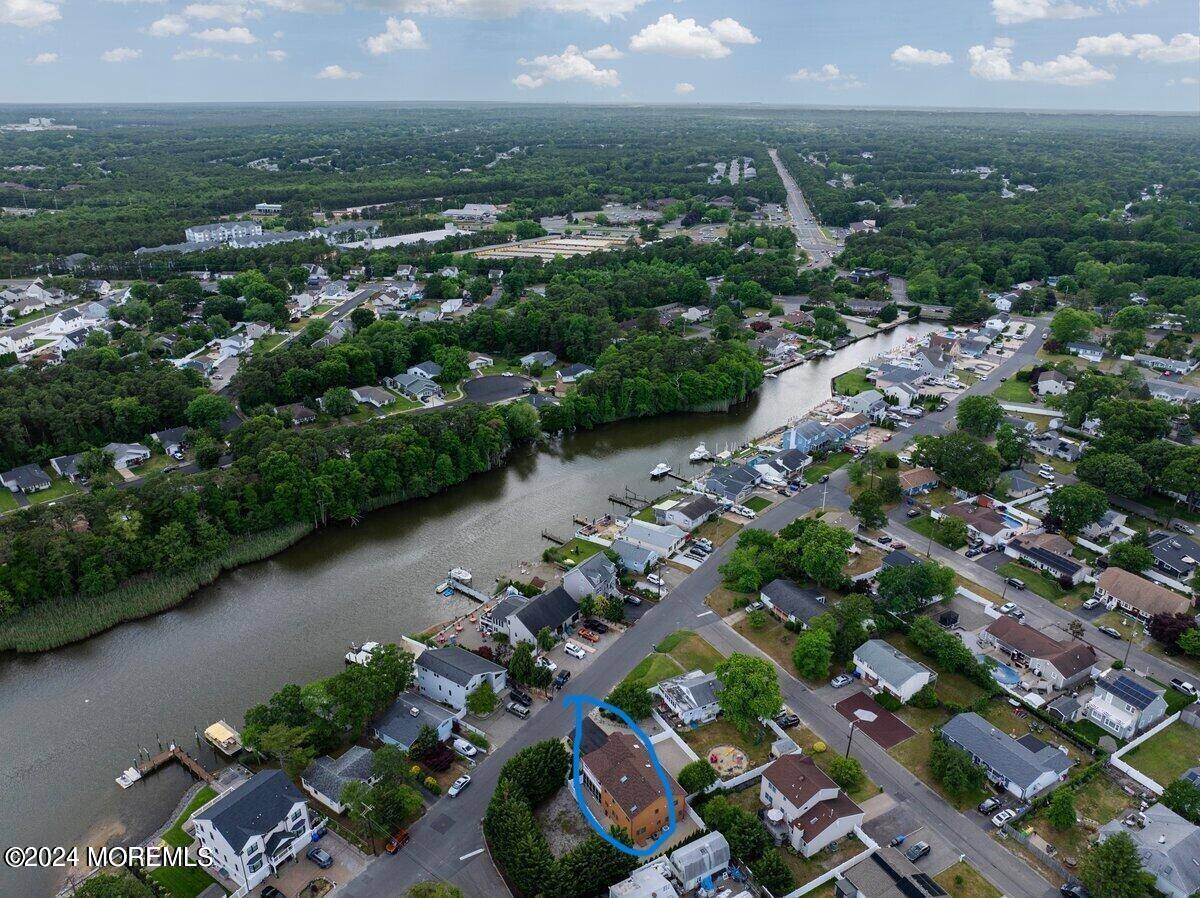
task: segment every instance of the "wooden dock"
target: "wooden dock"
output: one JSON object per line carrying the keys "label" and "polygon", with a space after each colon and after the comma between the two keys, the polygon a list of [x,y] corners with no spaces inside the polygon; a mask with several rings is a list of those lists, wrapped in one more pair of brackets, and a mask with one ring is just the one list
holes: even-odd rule
{"label": "wooden dock", "polygon": [[138,763],[121,774],[116,781],[123,788],[127,788],[134,783],[145,778],[172,763],[177,762],[196,779],[204,783],[211,783],[215,777],[185,751],[173,743],[168,748]]}
{"label": "wooden dock", "polygon": [[484,604],[491,601],[491,597],[453,578],[449,578],[446,582],[449,587],[459,593],[481,604]]}
{"label": "wooden dock", "polygon": [[691,480],[676,474],[672,471],[665,474],[665,477],[669,478],[684,484],[689,484]]}
{"label": "wooden dock", "polygon": [[547,530],[543,530],[540,535],[545,539],[558,545],[565,545],[569,540],[563,538]]}

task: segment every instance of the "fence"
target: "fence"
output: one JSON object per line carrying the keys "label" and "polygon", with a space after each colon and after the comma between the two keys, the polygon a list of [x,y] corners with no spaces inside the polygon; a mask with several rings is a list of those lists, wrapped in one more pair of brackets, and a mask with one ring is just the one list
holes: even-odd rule
{"label": "fence", "polygon": [[1175,722],[1180,719],[1182,712],[1177,712],[1166,718],[1157,725],[1124,746],[1109,758],[1109,763],[1131,779],[1148,789],[1156,795],[1162,795],[1164,787],[1156,781],[1142,773],[1123,761],[1123,756],[1162,731]]}
{"label": "fence", "polygon": [[857,837],[866,847],[864,851],[846,861],[817,878],[799,887],[781,898],[798,898],[818,888],[826,883],[841,877],[842,873],[873,855],[879,847],[860,827],[856,827],[854,832]]}

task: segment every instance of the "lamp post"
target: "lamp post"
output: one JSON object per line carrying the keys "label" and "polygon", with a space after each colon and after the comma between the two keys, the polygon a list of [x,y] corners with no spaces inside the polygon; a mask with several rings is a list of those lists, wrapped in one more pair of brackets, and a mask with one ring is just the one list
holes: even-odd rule
{"label": "lamp post", "polygon": [[854,714],[856,719],[851,721],[849,732],[849,737],[845,756],[848,757],[852,744],[855,729],[860,723],[871,722],[877,719],[877,715],[873,712],[863,709],[855,709]]}

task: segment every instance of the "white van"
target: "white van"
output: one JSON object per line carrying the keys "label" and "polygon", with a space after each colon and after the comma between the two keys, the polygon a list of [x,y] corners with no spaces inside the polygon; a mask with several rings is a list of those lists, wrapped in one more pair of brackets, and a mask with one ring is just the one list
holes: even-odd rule
{"label": "white van", "polygon": [[646,575],[646,581],[655,586],[661,587],[663,584],[662,578],[656,574],[653,573]]}

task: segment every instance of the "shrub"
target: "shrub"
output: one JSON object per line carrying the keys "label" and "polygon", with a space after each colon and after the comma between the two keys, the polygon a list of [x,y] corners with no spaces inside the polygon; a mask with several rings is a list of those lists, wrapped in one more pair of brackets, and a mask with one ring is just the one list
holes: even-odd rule
{"label": "shrub", "polygon": [[432,776],[427,776],[424,780],[423,785],[428,791],[436,795],[441,793],[441,788],[437,780]]}
{"label": "shrub", "polygon": [[717,781],[717,773],[706,760],[700,759],[689,763],[680,770],[677,780],[682,788],[690,795],[704,790]]}
{"label": "shrub", "polygon": [[856,758],[838,756],[831,759],[828,772],[831,778],[844,790],[848,792],[853,791],[863,782],[863,771],[860,763]]}
{"label": "shrub", "polygon": [[902,707],[902,703],[899,699],[887,692],[882,692],[875,696],[875,701],[886,710],[893,712],[899,711]]}
{"label": "shrub", "polygon": [[820,754],[826,752],[828,747],[823,741],[816,741],[812,747],[811,751],[815,754]]}
{"label": "shrub", "polygon": [[926,709],[932,709],[937,707],[939,703],[938,697],[931,684],[926,684],[923,688],[916,693],[908,703],[914,707]]}

